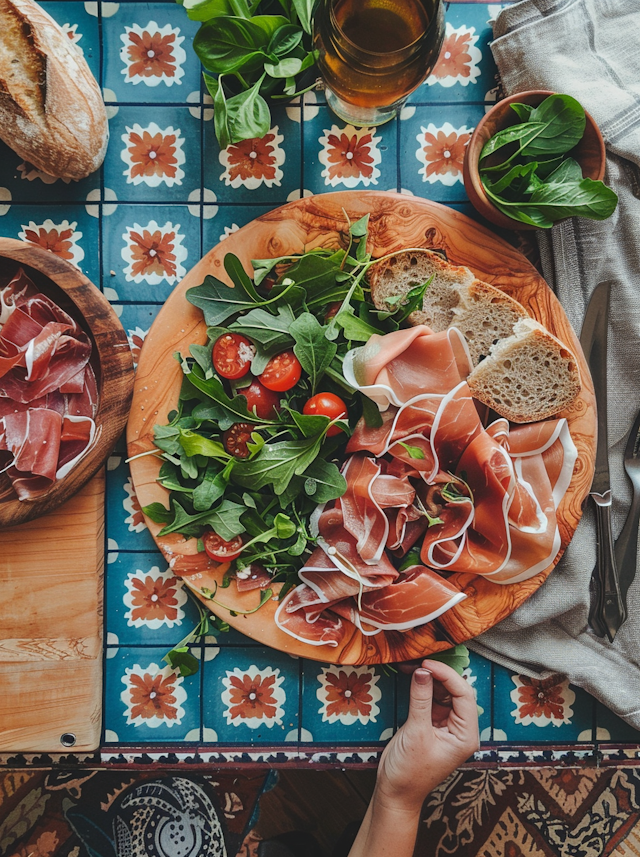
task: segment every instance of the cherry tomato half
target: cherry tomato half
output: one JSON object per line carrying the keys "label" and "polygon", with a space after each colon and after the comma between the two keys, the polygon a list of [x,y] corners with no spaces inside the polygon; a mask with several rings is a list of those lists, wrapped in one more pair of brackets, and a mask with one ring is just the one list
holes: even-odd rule
{"label": "cherry tomato half", "polygon": [[247,400],[247,406],[249,411],[255,411],[256,415],[263,419],[269,419],[275,416],[279,409],[279,396],[261,384],[259,380],[254,379],[248,387],[238,389],[237,393],[245,396]]}
{"label": "cherry tomato half", "polygon": [[234,380],[244,377],[250,370],[251,362],[255,353],[255,347],[246,337],[236,333],[225,333],[216,340],[213,349],[213,365],[217,373],[223,378]]}
{"label": "cherry tomato half", "polygon": [[[347,407],[343,400],[336,395],[328,392],[324,392],[316,395],[309,399],[303,407],[303,414],[308,415],[321,415],[329,417],[330,419],[343,418],[347,418]],[[336,425],[330,427],[327,432],[327,436],[335,436],[343,430]]]}
{"label": "cherry tomato half", "polygon": [[213,530],[204,534],[202,539],[205,551],[210,558],[223,562],[235,559],[239,556],[243,548],[243,541],[241,536],[237,536],[230,541],[226,541]]}
{"label": "cherry tomato half", "polygon": [[251,433],[255,428],[254,424],[244,423],[236,423],[223,433],[223,443],[226,451],[235,457],[243,459],[248,457],[250,453],[247,444],[251,439]]}
{"label": "cherry tomato half", "polygon": [[260,376],[260,380],[265,387],[270,390],[280,392],[288,391],[296,385],[300,378],[301,374],[301,365],[293,351],[284,351],[271,358]]}

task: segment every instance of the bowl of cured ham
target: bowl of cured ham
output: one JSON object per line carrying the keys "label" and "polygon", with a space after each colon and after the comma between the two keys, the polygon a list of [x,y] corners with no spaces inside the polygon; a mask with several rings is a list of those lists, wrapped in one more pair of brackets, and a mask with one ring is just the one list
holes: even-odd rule
{"label": "bowl of cured ham", "polygon": [[[376,663],[409,660],[465,642],[503,620],[545,582],[575,532],[593,475],[595,436],[594,392],[580,345],[556,297],[534,267],[517,250],[459,212],[429,201],[384,192],[343,192],[302,199],[262,215],[214,247],[174,290],[146,337],[138,365],[128,433],[132,478],[147,524],[170,569],[217,615],[260,643],[304,657],[334,663]],[[407,294],[419,295],[391,328],[390,319],[403,299],[392,292],[399,278],[427,263],[436,274],[429,323],[424,319],[429,275],[409,280]],[[381,265],[395,258],[395,266],[369,279],[358,309],[343,309],[357,290],[369,258]],[[486,341],[485,308],[492,319],[508,319],[508,331]],[[566,400],[553,399],[563,364],[571,385]],[[488,362],[505,377],[499,395],[493,392],[493,375],[481,372]],[[544,365],[552,403],[535,392]],[[265,287],[265,276],[295,256],[296,262]],[[437,301],[454,279],[461,301]],[[328,366],[332,371],[315,385],[308,379]],[[318,404],[318,391],[338,405]],[[337,425],[347,411],[349,434]],[[527,357],[528,373],[514,368]]]}
{"label": "bowl of cured ham", "polygon": [[115,313],[103,295],[77,268],[41,247],[12,239],[0,238],[0,526],[19,524],[48,512],[72,496],[97,472],[111,451],[126,422],[132,394],[133,362],[126,335]]}

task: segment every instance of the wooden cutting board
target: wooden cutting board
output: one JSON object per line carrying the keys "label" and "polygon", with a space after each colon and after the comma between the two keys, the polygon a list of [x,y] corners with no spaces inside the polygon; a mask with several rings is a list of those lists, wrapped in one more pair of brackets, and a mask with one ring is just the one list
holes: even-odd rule
{"label": "wooden cutting board", "polygon": [[0,530],[0,752],[69,752],[94,750],[99,744],[101,727],[104,536],[104,469],[63,505],[36,520]]}

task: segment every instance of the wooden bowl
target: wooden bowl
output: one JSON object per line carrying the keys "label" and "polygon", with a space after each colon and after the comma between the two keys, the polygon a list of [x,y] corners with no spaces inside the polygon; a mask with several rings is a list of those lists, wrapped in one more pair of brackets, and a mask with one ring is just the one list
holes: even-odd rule
{"label": "wooden bowl", "polygon": [[103,464],[111,452],[127,421],[133,390],[133,361],[126,334],[110,304],[98,289],[76,267],[43,248],[27,242],[0,237],[0,276],[12,275],[19,267],[23,268],[39,290],[75,319],[90,338],[93,345],[91,363],[95,371],[98,391],[98,406],[95,419],[97,439],[92,448],[71,470],[68,475],[55,483],[47,493],[33,500],[19,500],[6,476],[0,484],[0,527],[19,524],[50,511],[68,499],[87,483]]}
{"label": "wooden bowl", "polygon": [[[497,103],[483,118],[476,127],[467,146],[463,167],[463,176],[465,188],[470,201],[479,213],[492,223],[503,228],[518,230],[532,230],[538,228],[507,216],[497,209],[486,194],[479,177],[478,164],[481,151],[490,138],[500,131],[521,121],[510,106],[513,102],[524,103],[535,107],[554,92],[541,90],[534,90],[514,94]],[[606,165],[604,141],[598,127],[589,113],[586,112],[586,125],[583,137],[571,153],[582,169],[583,177],[603,181]]]}

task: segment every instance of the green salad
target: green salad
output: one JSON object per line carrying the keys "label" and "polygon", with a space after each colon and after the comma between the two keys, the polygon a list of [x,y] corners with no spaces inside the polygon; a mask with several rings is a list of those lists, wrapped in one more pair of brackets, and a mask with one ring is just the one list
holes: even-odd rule
{"label": "green salad", "polygon": [[[192,345],[187,359],[177,354],[184,374],[177,409],[170,414],[168,425],[155,425],[155,442],[163,461],[158,481],[169,491],[169,506],[156,502],[142,509],[149,518],[163,525],[158,536],[176,533],[198,538],[198,550],[227,565],[223,587],[235,578],[240,588],[262,588],[261,604],[271,596],[270,582],[283,583],[280,597],[299,582],[297,574],[316,544],[308,522],[315,507],[341,496],[347,487],[340,470],[351,431],[362,416],[369,427],[382,424],[377,405],[345,383],[341,364],[348,350],[367,341],[372,334],[394,331],[421,304],[428,282],[415,288],[383,313],[370,302],[364,275],[375,262],[367,251],[368,215],[349,225],[347,249],[318,249],[299,255],[253,261],[254,275],[251,280],[235,255],[227,254],[223,263],[234,288],[209,275],[203,284],[187,291],[187,299],[203,311],[208,337],[207,345]],[[220,593],[206,591],[205,596],[224,606]]]}

